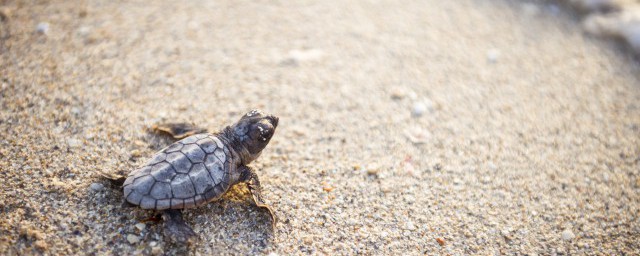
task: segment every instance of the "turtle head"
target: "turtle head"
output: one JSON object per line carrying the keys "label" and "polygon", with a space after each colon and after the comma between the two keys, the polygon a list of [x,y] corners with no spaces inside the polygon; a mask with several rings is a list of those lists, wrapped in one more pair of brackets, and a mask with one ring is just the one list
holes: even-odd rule
{"label": "turtle head", "polygon": [[269,142],[273,135],[278,124],[278,117],[272,115],[268,115],[258,110],[252,110],[244,115],[232,128],[233,135],[236,141],[245,149],[248,154],[241,154],[243,163],[246,164],[256,159]]}

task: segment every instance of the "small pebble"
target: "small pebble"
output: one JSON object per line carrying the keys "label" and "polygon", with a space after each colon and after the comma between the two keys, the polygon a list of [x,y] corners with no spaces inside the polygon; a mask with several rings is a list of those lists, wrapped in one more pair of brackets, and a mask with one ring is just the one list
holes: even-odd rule
{"label": "small pebble", "polygon": [[90,185],[90,189],[96,192],[102,191],[104,187],[104,185],[100,183],[93,183]]}
{"label": "small pebble", "polygon": [[64,127],[60,126],[57,127],[52,130],[55,133],[60,134],[64,132]]}
{"label": "small pebble", "polygon": [[289,52],[287,58],[281,62],[282,64],[295,66],[302,62],[305,62],[318,60],[322,58],[324,54],[323,50],[317,49],[310,49],[306,50],[293,50]]}
{"label": "small pebble", "polygon": [[320,58],[324,55],[323,51],[319,49],[310,49],[308,50],[293,50],[289,52],[289,54],[290,58],[294,59],[297,61],[303,61],[316,60]]}
{"label": "small pebble", "polygon": [[139,150],[135,149],[131,151],[130,154],[131,158],[137,158],[142,156],[142,152]]}
{"label": "small pebble", "polygon": [[9,20],[11,13],[10,9],[5,7],[0,7],[0,21],[5,21]]}
{"label": "small pebble", "polygon": [[571,231],[572,230],[566,229],[561,234],[562,239],[566,241],[569,241],[575,238],[575,234]]}
{"label": "small pebble", "polygon": [[85,9],[83,9],[79,11],[78,16],[81,18],[83,18],[87,16],[88,15],[88,11]]}
{"label": "small pebble", "polygon": [[135,225],[136,228],[141,231],[145,229],[146,225],[147,224],[141,223],[139,223]]}
{"label": "small pebble", "polygon": [[36,248],[43,251],[48,250],[48,244],[43,240],[39,240],[34,243],[34,244]]}
{"label": "small pebble", "polygon": [[297,136],[306,136],[310,133],[307,131],[309,131],[307,127],[298,125],[294,126],[293,126],[290,128],[292,133]]}
{"label": "small pebble", "polygon": [[414,223],[410,221],[405,224],[405,229],[408,230],[415,230],[416,228],[417,227],[413,224]]}
{"label": "small pebble", "polygon": [[91,28],[87,26],[81,26],[77,31],[78,35],[83,36],[88,36],[90,34],[91,30]]}
{"label": "small pebble", "polygon": [[154,255],[162,255],[164,252],[162,248],[163,247],[157,246],[153,246],[151,249],[151,254]]}
{"label": "small pebble", "polygon": [[491,49],[487,51],[487,60],[491,63],[496,63],[498,59],[500,56],[500,51],[497,49]]}
{"label": "small pebble", "polygon": [[420,127],[408,127],[405,131],[405,135],[412,143],[417,144],[421,144],[429,142],[432,136],[432,134],[427,130]]}
{"label": "small pebble", "polygon": [[403,170],[407,176],[415,178],[419,177],[419,173],[416,172],[416,169],[414,165],[409,162],[407,162],[403,164]]}
{"label": "small pebble", "polygon": [[398,100],[405,98],[407,96],[407,92],[401,88],[399,87],[395,87],[391,89],[391,99]]}
{"label": "small pebble", "polygon": [[496,171],[497,169],[497,168],[496,164],[492,162],[488,162],[487,165],[488,169],[492,171]]}
{"label": "small pebble", "polygon": [[50,184],[54,190],[65,190],[69,188],[68,184],[63,182],[56,178],[53,178],[50,182]]}
{"label": "small pebble", "polygon": [[128,234],[127,237],[128,242],[132,244],[138,243],[140,240],[141,239],[137,236],[132,234]]}
{"label": "small pebble", "polygon": [[415,102],[412,108],[412,116],[416,117],[420,117],[421,116],[426,112],[427,108],[427,106],[422,102]]}
{"label": "small pebble", "polygon": [[422,101],[418,101],[413,104],[412,111],[412,116],[415,117],[419,117],[426,113],[427,111],[432,112],[434,109],[434,105],[432,101],[428,99],[423,99]]}
{"label": "small pebble", "polygon": [[303,240],[306,245],[311,245],[313,243],[313,239],[310,237],[305,237]]}
{"label": "small pebble", "polygon": [[46,35],[48,33],[50,25],[48,24],[50,23],[42,22],[38,24],[37,24],[36,28],[36,32],[37,32],[41,34],[45,34]]}
{"label": "small pebble", "polygon": [[366,171],[368,175],[376,175],[381,171],[381,167],[380,166],[376,164],[371,164],[373,165],[369,165],[366,167]]}
{"label": "small pebble", "polygon": [[81,141],[80,141],[76,139],[70,138],[72,139],[68,139],[67,142],[68,146],[72,148],[77,147],[81,145]]}

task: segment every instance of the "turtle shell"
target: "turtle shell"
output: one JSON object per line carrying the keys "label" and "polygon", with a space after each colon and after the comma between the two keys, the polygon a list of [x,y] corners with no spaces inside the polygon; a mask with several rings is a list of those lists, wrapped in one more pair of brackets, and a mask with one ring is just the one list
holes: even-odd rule
{"label": "turtle shell", "polygon": [[144,166],[130,173],[123,185],[124,194],[127,201],[144,209],[178,209],[194,207],[219,198],[230,186],[229,175],[231,168],[231,156],[228,149],[219,138],[212,134],[203,133],[190,136],[174,143],[159,152]]}

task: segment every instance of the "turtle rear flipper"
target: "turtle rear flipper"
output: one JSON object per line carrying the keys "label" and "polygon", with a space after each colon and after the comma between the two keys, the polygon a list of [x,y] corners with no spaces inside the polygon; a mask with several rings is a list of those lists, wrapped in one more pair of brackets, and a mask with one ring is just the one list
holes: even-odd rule
{"label": "turtle rear flipper", "polygon": [[195,134],[203,133],[207,132],[207,129],[201,128],[189,123],[166,123],[162,124],[157,124],[152,126],[151,129],[154,133],[166,134],[176,139],[182,139]]}
{"label": "turtle rear flipper", "polygon": [[162,216],[163,221],[164,219],[164,233],[166,238],[170,241],[174,243],[184,244],[188,244],[193,242],[199,239],[197,235],[186,223],[183,219],[181,210],[172,209],[163,211]]}
{"label": "turtle rear flipper", "polygon": [[111,185],[118,187],[122,187],[125,181],[127,176],[122,172],[124,171],[118,171],[115,173],[111,173],[100,171],[97,173],[103,178],[107,180],[111,183]]}

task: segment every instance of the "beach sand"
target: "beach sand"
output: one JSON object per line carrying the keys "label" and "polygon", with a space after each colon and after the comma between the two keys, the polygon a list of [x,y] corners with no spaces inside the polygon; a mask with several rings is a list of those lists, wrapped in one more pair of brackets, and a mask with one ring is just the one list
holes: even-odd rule
{"label": "beach sand", "polygon": [[[259,254],[493,255],[640,254],[640,64],[624,46],[585,34],[578,17],[564,7],[546,2],[492,1],[220,1],[29,1],[7,1],[0,5],[0,203],[0,255],[148,254],[245,255]],[[191,246],[172,245],[163,240],[162,223],[154,220],[155,212],[121,207],[122,191],[101,177],[99,173],[129,173],[169,142],[147,131],[151,125],[163,122],[189,122],[215,130],[231,124],[253,107],[280,116],[280,124],[269,146],[252,166],[259,170],[266,201],[273,206],[280,221],[272,232],[269,215],[254,206],[245,188],[240,185],[220,201],[185,211],[185,218],[202,239]]]}

